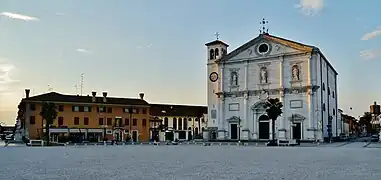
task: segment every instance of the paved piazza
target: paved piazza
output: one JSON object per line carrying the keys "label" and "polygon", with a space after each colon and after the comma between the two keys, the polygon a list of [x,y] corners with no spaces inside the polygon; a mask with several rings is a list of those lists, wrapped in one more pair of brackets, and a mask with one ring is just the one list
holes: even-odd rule
{"label": "paved piazza", "polygon": [[47,147],[18,147],[14,146],[0,147],[0,179],[16,180],[26,179],[30,180],[35,179],[100,180],[111,180],[124,179],[128,180],[155,179],[170,180],[193,179],[197,180],[210,179],[271,180],[291,179],[300,180],[305,179],[338,180],[342,179],[349,180],[369,179],[379,180],[381,176],[381,148],[362,148],[363,143],[358,143],[356,147],[354,144],[337,147],[284,147],[226,146],[203,146],[197,145],[161,146],[143,145],[109,146]]}

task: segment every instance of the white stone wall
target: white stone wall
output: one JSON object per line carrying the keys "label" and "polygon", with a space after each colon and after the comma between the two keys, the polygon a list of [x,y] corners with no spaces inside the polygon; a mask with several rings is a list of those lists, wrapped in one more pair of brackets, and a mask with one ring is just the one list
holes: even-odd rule
{"label": "white stone wall", "polygon": [[[283,98],[280,94],[276,95],[270,95],[271,98],[278,98],[282,101],[284,106],[282,115],[276,122],[276,133],[278,133],[277,129],[281,128],[287,130],[283,136],[290,139],[291,133],[291,123],[289,119],[294,113],[304,117],[302,124],[302,139],[306,140],[321,139],[328,136],[326,125],[328,124],[329,111],[333,117],[332,124],[333,135],[339,134],[336,127],[337,117],[337,107],[336,78],[334,71],[330,68],[325,60],[318,53],[314,54],[299,52],[298,50],[267,41],[273,48],[272,52],[267,57],[260,57],[246,50],[233,57],[224,63],[223,67],[219,67],[222,84],[216,84],[217,88],[222,88],[224,92],[231,92],[274,89],[287,88],[295,88],[315,85],[321,87],[314,93],[285,94]],[[258,96],[250,96],[246,98],[241,96],[235,97],[234,96],[221,99],[212,99],[208,97],[208,108],[216,106],[219,111],[217,116],[218,122],[213,125],[218,126],[220,130],[229,131],[225,134],[219,133],[219,136],[223,135],[223,138],[230,138],[230,126],[228,119],[234,117],[242,118],[240,130],[249,130],[249,134],[245,134],[241,132],[241,138],[256,139],[258,134],[258,124],[257,117],[251,107],[262,99]],[[264,65],[267,69],[268,73],[268,83],[264,84],[260,84],[260,70]],[[292,66],[298,65],[300,72],[300,81],[292,81]],[[232,70],[238,73],[238,86],[231,86],[232,79],[231,74]],[[301,108],[290,108],[290,101],[299,101],[303,104]],[[229,109],[230,104],[239,104],[239,110],[233,111]],[[216,96],[208,88],[208,96]],[[331,96],[327,95],[328,87],[330,87]],[[256,45],[248,49],[255,50]],[[335,94],[335,98],[332,98],[332,90]],[[323,83],[326,90],[322,90]],[[208,70],[209,75],[212,70]],[[209,119],[211,119],[209,110]],[[335,110],[335,115],[332,114]],[[209,123],[208,126],[213,124]]]}

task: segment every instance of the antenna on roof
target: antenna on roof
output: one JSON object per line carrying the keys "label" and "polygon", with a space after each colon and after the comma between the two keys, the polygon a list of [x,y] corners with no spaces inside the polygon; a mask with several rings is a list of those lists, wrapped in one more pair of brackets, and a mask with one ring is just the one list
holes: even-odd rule
{"label": "antenna on roof", "polygon": [[81,76],[80,89],[80,95],[82,96],[83,91],[84,77],[84,73],[82,73]]}
{"label": "antenna on roof", "polygon": [[78,85],[74,85],[76,91],[75,94],[78,95]]}
{"label": "antenna on roof", "polygon": [[269,32],[268,31],[269,29],[265,26],[269,23],[268,22],[264,17],[260,23],[261,26],[262,24],[262,28],[260,30],[260,34],[264,34]]}

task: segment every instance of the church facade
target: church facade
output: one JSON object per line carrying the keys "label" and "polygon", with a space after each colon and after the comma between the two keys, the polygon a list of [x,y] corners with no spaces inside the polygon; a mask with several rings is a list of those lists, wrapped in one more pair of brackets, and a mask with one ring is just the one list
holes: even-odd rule
{"label": "church facade", "polygon": [[327,140],[331,137],[339,135],[337,129],[337,116],[338,112],[337,101],[337,72],[318,48],[271,35],[267,33],[263,33],[229,53],[227,49],[229,45],[218,39],[206,44],[207,50],[207,75],[208,127],[210,139],[225,140],[268,140],[272,138],[271,121],[268,117],[263,106],[268,98],[279,98],[283,105],[283,114],[276,121],[275,136],[279,139],[296,139],[308,141]]}

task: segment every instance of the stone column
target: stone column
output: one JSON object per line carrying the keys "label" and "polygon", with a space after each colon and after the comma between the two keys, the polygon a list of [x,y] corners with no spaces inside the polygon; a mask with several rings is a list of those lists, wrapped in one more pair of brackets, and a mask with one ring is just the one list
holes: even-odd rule
{"label": "stone column", "polygon": [[[280,100],[283,104],[285,108],[285,96],[283,91],[284,87],[284,65],[283,67],[284,60],[284,56],[281,56],[280,59],[279,71],[280,73]],[[281,139],[286,139],[286,133],[285,122],[287,119],[286,110],[283,110],[283,112],[282,116],[278,118],[280,126],[278,129],[278,138]]]}

